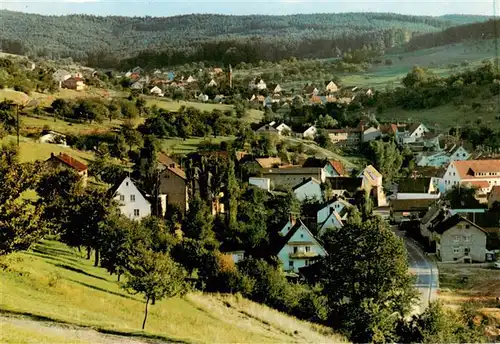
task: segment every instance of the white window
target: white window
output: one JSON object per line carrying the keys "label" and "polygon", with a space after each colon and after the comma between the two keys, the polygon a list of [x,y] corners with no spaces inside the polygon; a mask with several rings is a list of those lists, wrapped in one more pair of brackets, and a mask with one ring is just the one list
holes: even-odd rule
{"label": "white window", "polygon": [[130,195],[130,200],[131,202],[135,202],[135,195]]}
{"label": "white window", "polygon": [[140,215],[139,209],[134,209],[134,216],[137,217]]}
{"label": "white window", "polygon": [[120,195],[120,201],[124,201],[125,200],[125,196],[124,195]]}

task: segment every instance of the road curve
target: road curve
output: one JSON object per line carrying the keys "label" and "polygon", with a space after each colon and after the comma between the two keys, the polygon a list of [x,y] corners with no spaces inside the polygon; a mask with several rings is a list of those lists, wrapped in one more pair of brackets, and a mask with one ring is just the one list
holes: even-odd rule
{"label": "road curve", "polygon": [[404,239],[408,255],[409,268],[410,272],[416,276],[415,286],[419,292],[420,296],[419,303],[415,305],[414,310],[415,313],[421,313],[427,308],[430,302],[436,300],[438,296],[439,278],[438,269],[434,262],[427,257],[419,245],[411,238],[406,237],[402,231],[395,230],[396,234]]}

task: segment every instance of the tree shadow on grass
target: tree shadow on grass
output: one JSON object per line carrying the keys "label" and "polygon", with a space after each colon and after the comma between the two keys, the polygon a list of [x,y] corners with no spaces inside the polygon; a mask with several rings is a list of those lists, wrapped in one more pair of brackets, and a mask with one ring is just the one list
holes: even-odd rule
{"label": "tree shadow on grass", "polygon": [[107,293],[124,298],[136,301],[142,301],[138,299],[128,295],[112,291],[102,288],[89,284],[79,281],[71,279],[69,279],[67,280],[81,285],[95,290]]}
{"label": "tree shadow on grass", "polygon": [[0,309],[0,316],[24,318],[28,318],[31,320],[42,322],[48,322],[70,328],[82,328],[96,331],[100,333],[107,334],[114,336],[118,336],[141,339],[147,341],[153,343],[159,343],[158,340],[166,342],[159,342],[161,343],[183,343],[187,344],[190,343],[189,341],[172,338],[166,336],[144,333],[139,331],[129,332],[111,329],[99,328],[94,326],[82,325],[77,324],[66,321],[59,320],[48,317],[27,312],[4,310]]}
{"label": "tree shadow on grass", "polygon": [[80,263],[78,260],[70,258],[60,258],[52,256],[49,255],[44,253],[40,253],[39,251],[35,251],[29,252],[30,251],[24,253],[35,257],[53,261],[64,263],[68,263],[68,260],[76,264]]}
{"label": "tree shadow on grass", "polygon": [[67,270],[85,275],[91,277],[101,280],[108,281],[108,280],[104,278],[87,272],[79,268],[74,267],[69,265],[63,264],[53,264],[57,267],[59,267]]}
{"label": "tree shadow on grass", "polygon": [[44,246],[39,245],[31,251],[47,255],[54,256],[64,256],[65,259],[74,259],[75,254],[61,249]]}

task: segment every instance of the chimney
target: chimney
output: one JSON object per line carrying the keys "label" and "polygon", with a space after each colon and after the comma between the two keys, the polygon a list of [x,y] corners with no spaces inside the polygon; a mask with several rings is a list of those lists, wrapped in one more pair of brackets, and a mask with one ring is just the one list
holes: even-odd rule
{"label": "chimney", "polygon": [[51,153],[51,158],[55,157],[54,156],[54,153],[52,151]]}

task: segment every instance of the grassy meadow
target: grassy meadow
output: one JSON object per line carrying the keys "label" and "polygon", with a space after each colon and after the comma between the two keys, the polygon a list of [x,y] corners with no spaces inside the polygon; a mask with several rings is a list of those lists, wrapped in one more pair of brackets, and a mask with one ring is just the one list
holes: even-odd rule
{"label": "grassy meadow", "polygon": [[[321,343],[345,341],[342,337],[336,335],[329,329],[298,320],[236,296],[226,295],[208,295],[193,293],[183,298],[174,298],[160,301],[150,308],[145,332],[140,330],[143,318],[144,302],[140,296],[130,295],[120,288],[115,276],[110,276],[104,269],[93,266],[93,262],[85,259],[81,253],[58,242],[45,240],[30,251],[15,253],[0,259],[0,289],[2,293],[0,300],[0,314],[35,320],[51,321],[55,323],[90,328],[102,333],[110,333],[137,339],[146,338],[163,340],[171,342],[200,343],[246,342],[259,343],[310,342]],[[14,329],[14,333],[2,334],[7,338],[19,342],[36,330],[7,322],[0,317],[1,328]]]}

